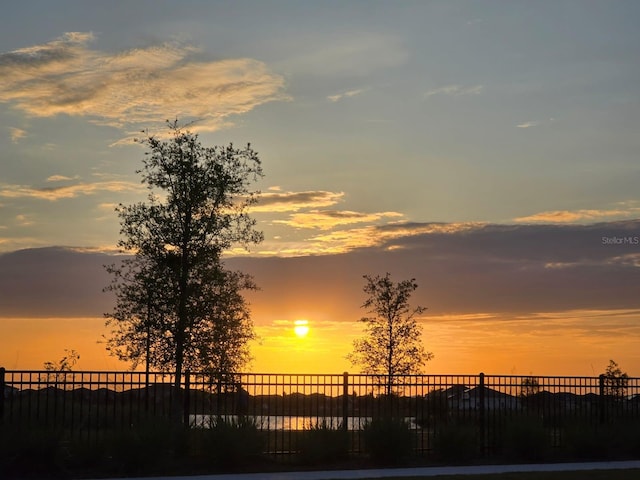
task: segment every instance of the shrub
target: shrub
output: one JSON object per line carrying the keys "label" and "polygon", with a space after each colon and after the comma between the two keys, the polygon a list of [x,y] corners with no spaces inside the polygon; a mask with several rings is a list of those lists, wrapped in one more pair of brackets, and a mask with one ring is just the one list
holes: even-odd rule
{"label": "shrub", "polygon": [[40,428],[19,428],[12,426],[3,426],[0,430],[0,472],[8,478],[22,478],[46,476],[52,477],[61,476],[64,470],[63,465],[61,444],[63,443],[61,435],[56,431]]}
{"label": "shrub", "polygon": [[477,428],[474,424],[466,422],[453,422],[442,427],[436,434],[434,440],[434,452],[437,459],[442,462],[451,464],[468,463],[478,457],[479,449]]}
{"label": "shrub", "polygon": [[510,419],[506,425],[502,439],[502,452],[509,461],[531,461],[535,462],[547,458],[550,452],[551,443],[549,434],[544,427],[541,419],[533,417],[524,417],[518,418]]}
{"label": "shrub", "polygon": [[309,464],[316,464],[342,460],[348,457],[349,443],[348,432],[340,425],[335,429],[325,421],[322,421],[305,429],[300,439],[299,449],[302,462]]}
{"label": "shrub", "polygon": [[218,467],[227,468],[243,465],[247,462],[260,456],[264,445],[264,438],[255,420],[250,417],[243,416],[228,418],[220,416],[211,418],[208,427],[201,430],[201,454],[212,464]]}
{"label": "shrub", "polygon": [[142,424],[131,429],[106,431],[100,440],[101,446],[96,447],[102,449],[104,466],[110,472],[121,474],[140,474],[152,472],[160,472],[170,467],[188,455],[189,445],[189,432],[181,425],[177,425],[168,420],[158,420],[152,424]]}
{"label": "shrub", "polygon": [[613,431],[611,435],[615,441],[611,443],[614,450],[614,455],[625,459],[632,458],[636,459],[640,457],[640,423],[638,420],[634,420],[612,425]]}
{"label": "shrub", "polygon": [[365,426],[363,431],[365,451],[369,454],[374,461],[385,464],[398,462],[409,456],[412,452],[412,440],[413,435],[408,424],[403,418],[383,417],[381,418],[375,418]]}
{"label": "shrub", "polygon": [[563,449],[570,458],[583,460],[590,459],[601,459],[606,460],[640,458],[640,426],[637,421],[628,421],[602,424],[591,424],[584,422],[576,422],[568,425],[564,432]]}
{"label": "shrub", "polygon": [[563,450],[569,458],[579,460],[602,459],[608,457],[607,448],[607,442],[605,438],[605,432],[599,432],[597,426],[583,421],[568,424],[563,433]]}

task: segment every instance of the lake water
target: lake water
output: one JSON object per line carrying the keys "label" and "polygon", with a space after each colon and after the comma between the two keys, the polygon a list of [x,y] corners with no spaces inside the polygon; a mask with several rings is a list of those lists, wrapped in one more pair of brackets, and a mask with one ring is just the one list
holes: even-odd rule
{"label": "lake water", "polygon": [[[258,428],[271,431],[280,430],[304,430],[319,425],[325,425],[331,428],[342,428],[343,417],[290,416],[264,415],[253,416],[249,415],[245,417],[255,422]],[[217,417],[216,415],[198,415],[190,415],[190,424],[193,426],[203,427],[208,428]],[[362,430],[367,423],[371,421],[371,417],[347,417],[347,429],[353,431],[358,430]],[[415,417],[408,417],[404,419],[409,423],[411,429],[415,429],[419,428],[415,421]],[[228,421],[238,421],[237,415],[226,415],[221,417]]]}

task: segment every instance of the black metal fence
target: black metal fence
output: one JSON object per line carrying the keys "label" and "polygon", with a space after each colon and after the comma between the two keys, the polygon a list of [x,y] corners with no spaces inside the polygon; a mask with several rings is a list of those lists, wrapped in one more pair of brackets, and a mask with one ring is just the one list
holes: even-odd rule
{"label": "black metal fence", "polygon": [[347,432],[349,453],[358,455],[365,450],[363,431],[377,419],[402,419],[410,428],[414,450],[418,455],[429,456],[449,442],[471,441],[482,455],[490,455],[503,447],[520,428],[539,429],[552,448],[562,447],[574,432],[605,425],[640,422],[640,378],[519,376],[479,375],[410,375],[390,379],[361,374],[272,374],[244,373],[231,376],[196,373],[184,373],[177,389],[170,373],[9,371],[0,368],[0,426],[62,431],[69,437],[84,439],[89,443],[104,432],[141,428],[153,428],[164,422],[179,423],[189,429],[214,428],[221,421],[233,424],[248,420],[264,436],[264,454],[286,456],[299,451],[301,435],[312,429],[342,430]]}

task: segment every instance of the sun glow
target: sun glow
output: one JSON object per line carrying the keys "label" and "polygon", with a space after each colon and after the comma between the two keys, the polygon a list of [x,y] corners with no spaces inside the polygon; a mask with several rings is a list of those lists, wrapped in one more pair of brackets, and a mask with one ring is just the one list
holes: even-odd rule
{"label": "sun glow", "polygon": [[309,332],[308,320],[296,320],[294,323],[294,333],[300,338],[305,337]]}

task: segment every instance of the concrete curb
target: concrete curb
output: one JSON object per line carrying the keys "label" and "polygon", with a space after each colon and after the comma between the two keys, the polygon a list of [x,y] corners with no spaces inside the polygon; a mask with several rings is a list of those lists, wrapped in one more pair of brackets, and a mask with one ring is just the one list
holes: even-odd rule
{"label": "concrete curb", "polygon": [[[377,469],[325,471],[285,472],[208,475],[161,477],[145,477],[144,480],[345,480],[396,477],[470,475],[533,472],[581,471],[594,470],[640,469],[640,461],[618,461],[614,462],[598,462],[576,463],[506,465],[492,465],[453,467],[432,467]],[[131,478],[118,480],[141,480]]]}

